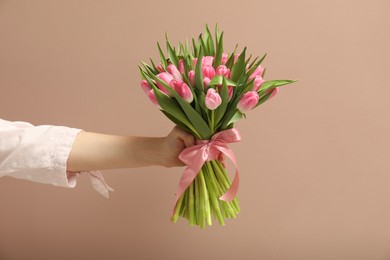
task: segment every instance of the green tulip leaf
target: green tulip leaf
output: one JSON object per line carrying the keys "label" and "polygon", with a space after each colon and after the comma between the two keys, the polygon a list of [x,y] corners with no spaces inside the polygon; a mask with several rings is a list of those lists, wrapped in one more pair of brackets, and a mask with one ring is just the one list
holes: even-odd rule
{"label": "green tulip leaf", "polygon": [[194,57],[198,57],[199,46],[199,42],[196,43],[194,38],[192,38],[193,51],[193,55]]}
{"label": "green tulip leaf", "polygon": [[245,114],[240,113],[242,112],[237,111],[236,112],[229,122],[228,125],[233,124],[240,120],[244,117],[245,117]]}
{"label": "green tulip leaf", "polygon": [[261,97],[260,98],[256,106],[255,107],[255,108],[263,103],[268,100],[269,97],[271,96],[272,92],[271,90],[269,93],[267,93]]}
{"label": "green tulip leaf", "polygon": [[269,80],[271,81],[267,81],[263,82],[259,90],[263,92],[271,88],[274,88],[286,85],[291,84],[297,81],[295,80]]}
{"label": "green tulip leaf", "polygon": [[150,61],[155,74],[158,74],[159,72],[153,60],[152,59],[151,57],[150,60]]}
{"label": "green tulip leaf", "polygon": [[[250,68],[246,74],[248,79],[252,74],[261,64],[267,55],[267,53],[265,53],[261,59],[255,63],[253,61],[252,64],[248,66],[250,67],[248,68]],[[257,57],[254,61],[255,61],[259,58]]]}
{"label": "green tulip leaf", "polygon": [[208,110],[208,109],[205,104],[205,93],[203,91],[199,91],[198,98],[200,107],[204,110],[203,111],[207,112]]}
{"label": "green tulip leaf", "polygon": [[202,67],[202,63],[203,49],[201,46],[199,49],[199,56],[198,56],[196,65],[195,70],[195,84],[197,89],[201,91],[204,91],[203,76]]}
{"label": "green tulip leaf", "polygon": [[166,37],[166,41],[168,54],[169,58],[172,63],[173,64],[178,68],[179,59],[178,58],[175,51],[171,46],[168,40],[167,35]]}
{"label": "green tulip leaf", "polygon": [[214,76],[210,82],[210,86],[218,85],[222,85],[223,79],[226,81],[228,86],[238,87],[237,86],[237,84],[231,80],[220,75],[215,75],[217,76]]}
{"label": "green tulip leaf", "polygon": [[233,66],[231,72],[231,80],[235,82],[239,82],[239,81],[244,74],[245,76],[245,58],[246,48],[244,48],[244,49],[240,55],[239,56],[236,62]]}
{"label": "green tulip leaf", "polygon": [[165,56],[163,52],[159,43],[158,41],[157,43],[158,47],[160,56],[161,64],[163,64],[164,68],[165,69],[166,69],[168,64]]}
{"label": "green tulip leaf", "polygon": [[180,127],[184,130],[189,131],[187,132],[192,132],[191,129],[188,128],[183,122],[179,120],[174,116],[170,114],[166,111],[162,110],[159,110],[175,124]]}
{"label": "green tulip leaf", "polygon": [[[215,123],[217,127],[225,114],[229,101],[228,87],[226,79],[224,79],[223,82],[221,90],[219,94],[220,94],[222,102],[220,106],[215,110]],[[219,127],[215,128],[218,129],[218,128]]]}
{"label": "green tulip leaf", "polygon": [[222,60],[223,48],[223,33],[222,31],[220,38],[218,39],[216,44],[217,44],[215,57],[214,64],[213,64],[215,69],[217,69],[219,65],[221,65]]}
{"label": "green tulip leaf", "polygon": [[209,51],[209,55],[212,56],[216,55],[215,54],[214,42],[213,41],[212,35],[209,29],[208,25],[206,25],[206,40],[208,47]]}

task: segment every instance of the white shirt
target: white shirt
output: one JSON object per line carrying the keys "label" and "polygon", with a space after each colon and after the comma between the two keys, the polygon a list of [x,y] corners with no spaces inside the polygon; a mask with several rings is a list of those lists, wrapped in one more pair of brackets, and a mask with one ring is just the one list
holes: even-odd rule
{"label": "white shirt", "polygon": [[[73,144],[77,135],[82,129],[73,128],[62,126],[45,125],[35,126],[26,122],[13,122],[0,119],[0,177],[5,176],[10,176],[15,178],[29,180],[35,182],[70,188],[76,187],[76,177],[81,172],[71,172],[66,170],[67,161]],[[107,185],[100,171],[89,171],[93,187],[104,196],[108,198],[108,191],[113,191],[113,189]]]}

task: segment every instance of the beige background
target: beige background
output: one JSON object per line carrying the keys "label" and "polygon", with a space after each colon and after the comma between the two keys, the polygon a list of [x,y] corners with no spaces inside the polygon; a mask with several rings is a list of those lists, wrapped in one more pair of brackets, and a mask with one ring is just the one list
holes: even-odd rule
{"label": "beige background", "polygon": [[217,225],[205,230],[189,227],[184,220],[173,226],[169,220],[173,197],[182,168],[168,169],[157,167],[104,171],[105,178],[116,189],[108,201],[93,191],[87,176],[81,176],[75,189],[58,188],[5,177],[0,180],[0,259],[237,259],[327,259],[390,259],[390,169],[389,165],[390,55],[390,4],[389,0],[363,1],[231,1],[141,1],[22,1],[0,0],[0,118],[42,124],[64,125],[101,133],[158,136],[166,135],[173,126],[148,100],[139,86],[138,63],[150,56],[157,57],[156,41],[163,42],[166,30],[174,43],[202,32],[205,22],[214,25],[217,21],[225,33],[227,51],[237,43],[255,55],[269,54],[264,64],[268,68],[266,79],[299,78],[299,83],[283,88],[276,98],[249,114],[247,119],[237,124],[244,141],[232,146],[238,158],[242,178],[239,194],[242,211],[238,219],[228,221],[224,228]]}

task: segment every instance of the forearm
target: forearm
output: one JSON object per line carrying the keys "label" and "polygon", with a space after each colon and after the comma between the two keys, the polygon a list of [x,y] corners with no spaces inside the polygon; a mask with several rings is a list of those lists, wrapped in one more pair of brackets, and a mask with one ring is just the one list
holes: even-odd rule
{"label": "forearm", "polygon": [[110,135],[88,132],[83,131],[78,134],[74,143],[67,162],[67,171],[83,171],[109,169],[128,168],[156,165],[163,165],[163,156],[161,147],[163,146],[164,138],[141,137]]}

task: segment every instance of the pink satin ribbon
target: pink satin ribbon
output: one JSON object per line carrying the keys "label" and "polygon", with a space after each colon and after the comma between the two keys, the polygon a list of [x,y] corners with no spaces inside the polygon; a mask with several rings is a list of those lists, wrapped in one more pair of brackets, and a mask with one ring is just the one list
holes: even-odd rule
{"label": "pink satin ribbon", "polygon": [[232,183],[230,187],[219,199],[225,201],[229,201],[233,200],[237,193],[239,185],[239,174],[235,155],[227,146],[226,144],[240,141],[241,137],[237,129],[233,128],[233,129],[224,130],[213,135],[210,140],[197,140],[197,145],[189,147],[183,150],[179,156],[179,159],[185,163],[187,167],[184,171],[180,180],[178,189],[175,195],[175,198],[173,210],[173,214],[174,214],[178,200],[193,181],[201,169],[205,162],[218,159],[221,153],[227,156],[233,163],[235,167],[235,175]]}

